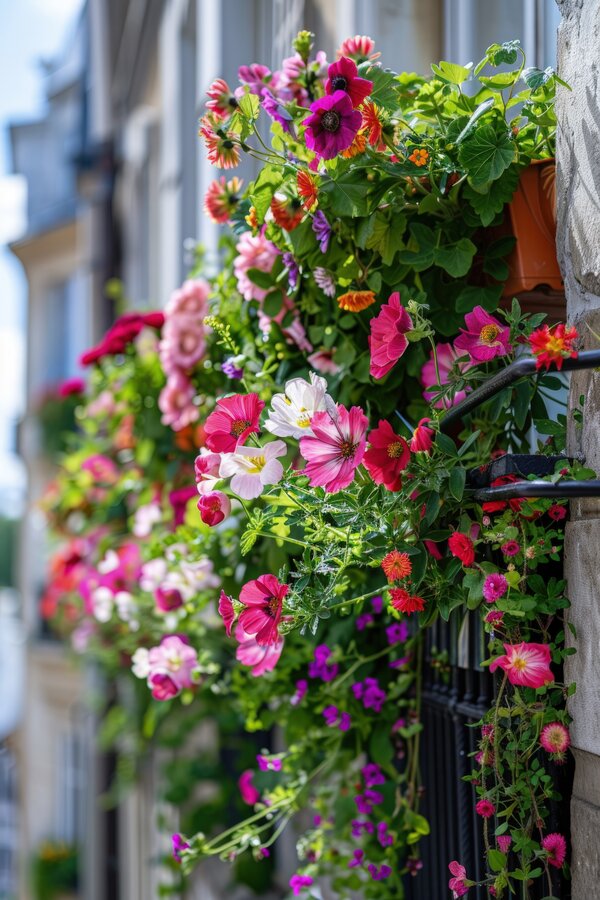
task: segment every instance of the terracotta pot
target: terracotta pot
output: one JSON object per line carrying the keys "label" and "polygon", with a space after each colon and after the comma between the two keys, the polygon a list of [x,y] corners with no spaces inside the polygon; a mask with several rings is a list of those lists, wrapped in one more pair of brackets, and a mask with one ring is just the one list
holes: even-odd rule
{"label": "terracotta pot", "polygon": [[539,289],[563,293],[563,282],[556,255],[556,198],[555,181],[556,175],[555,160],[536,160],[521,173],[517,189],[507,209],[507,221],[516,240],[515,248],[507,261],[510,273],[502,296],[509,298]]}

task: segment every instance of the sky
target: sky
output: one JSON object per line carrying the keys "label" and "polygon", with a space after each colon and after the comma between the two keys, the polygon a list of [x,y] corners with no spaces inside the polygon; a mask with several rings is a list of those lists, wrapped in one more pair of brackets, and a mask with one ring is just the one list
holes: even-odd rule
{"label": "sky", "polygon": [[82,7],[82,0],[0,0],[0,513],[17,508],[24,485],[24,471],[12,452],[14,444],[14,422],[22,412],[24,397],[24,358],[26,311],[26,286],[20,265],[6,247],[6,243],[18,237],[26,230],[26,187],[21,178],[12,175],[7,123],[36,119],[44,110],[43,80],[39,60],[50,59],[59,54]]}

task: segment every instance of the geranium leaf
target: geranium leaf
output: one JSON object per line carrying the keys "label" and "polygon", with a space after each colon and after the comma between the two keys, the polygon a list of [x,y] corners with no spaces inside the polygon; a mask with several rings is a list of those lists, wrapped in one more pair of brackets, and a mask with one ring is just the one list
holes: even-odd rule
{"label": "geranium leaf", "polygon": [[471,267],[472,261],[477,249],[474,243],[467,238],[461,238],[460,240],[452,244],[437,248],[435,252],[435,263],[446,271],[450,275],[455,278],[459,278],[465,275]]}
{"label": "geranium leaf", "polygon": [[480,126],[464,140],[459,149],[459,161],[468,173],[470,183],[476,188],[499,178],[515,159],[515,143],[506,128],[498,129],[490,124]]}

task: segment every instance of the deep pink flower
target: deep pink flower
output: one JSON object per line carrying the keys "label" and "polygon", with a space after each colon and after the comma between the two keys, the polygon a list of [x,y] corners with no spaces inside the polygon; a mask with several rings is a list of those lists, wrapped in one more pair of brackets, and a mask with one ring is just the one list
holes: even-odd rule
{"label": "deep pink flower", "polygon": [[399,292],[394,292],[389,298],[387,303],[382,306],[378,315],[371,319],[370,326],[369,346],[371,355],[370,370],[371,376],[377,379],[381,379],[389,372],[404,353],[409,345],[405,334],[413,329],[412,320],[400,302],[400,296]]}
{"label": "deep pink flower", "polygon": [[514,540],[509,540],[502,545],[500,549],[504,556],[511,557],[515,556],[520,552],[521,548],[518,542]]}
{"label": "deep pink flower", "polygon": [[248,436],[259,431],[259,418],[265,404],[254,392],[250,394],[237,394],[217,400],[217,408],[208,417],[205,423],[206,444],[209,449],[215,452],[230,452],[234,451],[238,443],[244,444]]}
{"label": "deep pink flower", "polygon": [[377,428],[372,430],[368,435],[369,449],[364,453],[363,464],[376,484],[383,484],[389,491],[399,491],[402,485],[402,473],[410,459],[410,451],[407,443],[404,438],[396,434],[388,421],[380,420]]}
{"label": "deep pink flower", "polygon": [[413,432],[409,445],[411,452],[424,452],[429,453],[433,445],[433,441],[435,433],[433,429],[429,428],[427,424],[431,420],[428,418],[422,418]]}
{"label": "deep pink flower", "polygon": [[115,484],[119,476],[119,471],[117,465],[108,457],[102,454],[94,454],[84,459],[81,465],[82,470],[90,473],[95,483],[100,483],[104,485],[111,485]]}
{"label": "deep pink flower", "polygon": [[209,99],[206,102],[206,106],[217,118],[228,118],[234,111],[238,105],[237,101],[226,81],[220,78],[216,78],[212,83],[206,92]]}
{"label": "deep pink flower", "polygon": [[565,506],[558,504],[553,504],[548,510],[548,515],[555,521],[560,521],[567,516],[567,510]]}
{"label": "deep pink flower", "polygon": [[508,853],[512,842],[512,839],[510,835],[502,835],[497,837],[497,843],[502,853]]}
{"label": "deep pink flower", "polygon": [[235,613],[233,605],[232,598],[227,595],[224,590],[221,590],[218,606],[218,611],[223,620],[227,636],[231,637],[232,626],[235,619]]}
{"label": "deep pink flower", "polygon": [[180,834],[177,833],[172,835],[172,855],[176,862],[181,862],[181,851],[189,848],[190,844],[183,839]]}
{"label": "deep pink flower", "polygon": [[258,754],[256,758],[260,771],[281,771],[282,767],[282,760],[279,758],[273,758],[267,755]]}
{"label": "deep pink flower", "polygon": [[374,40],[365,35],[356,35],[344,40],[337,52],[338,58],[345,56],[350,57],[360,62],[364,61],[368,59],[375,60],[381,53],[373,53],[375,45]]}
{"label": "deep pink flower", "polygon": [[494,610],[489,612],[485,616],[485,622],[500,627],[503,622],[504,613],[498,610]]}
{"label": "deep pink flower", "polygon": [[254,805],[260,798],[260,793],[252,783],[254,772],[250,769],[244,771],[238,779],[238,785],[243,802],[249,805]]}
{"label": "deep pink flower", "polygon": [[238,289],[245,300],[256,300],[262,303],[270,288],[262,288],[252,282],[248,275],[249,269],[257,269],[266,273],[270,273],[279,252],[273,243],[266,238],[262,232],[254,235],[249,231],[245,231],[241,236],[236,246],[238,254],[234,261],[234,273],[237,280]]}
{"label": "deep pink flower", "polygon": [[153,698],[160,701],[167,701],[172,699],[180,693],[180,689],[171,675],[167,672],[157,670],[150,672],[147,681],[149,687],[150,687]]}
{"label": "deep pink flower", "polygon": [[365,450],[368,419],[359,407],[352,407],[349,411],[338,403],[336,413],[322,411],[315,413],[311,420],[312,436],[302,437],[299,444],[301,456],[308,462],[303,472],[309,477],[311,486],[323,486],[328,493],[335,493],[349,485],[353,480],[356,468],[362,461]]}
{"label": "deep pink flower", "polygon": [[567,847],[565,837],[561,834],[557,833],[553,833],[546,836],[541,842],[542,847],[548,854],[548,864],[560,869],[563,865],[565,860]]}
{"label": "deep pink flower", "polygon": [[196,390],[187,376],[181,370],[175,370],[168,376],[167,383],[160,393],[158,404],[163,415],[161,419],[163,424],[169,426],[175,431],[180,431],[198,419],[199,411],[193,402],[196,395]]}
{"label": "deep pink flower", "polygon": [[358,76],[358,70],[356,64],[352,59],[342,56],[336,62],[331,64],[328,69],[328,78],[325,84],[325,90],[327,94],[332,94],[337,91],[343,91],[349,96],[354,108],[358,107],[373,90],[373,82]]}
{"label": "deep pink flower", "polygon": [[453,898],[459,898],[466,895],[469,889],[469,884],[466,875],[466,869],[456,860],[450,863],[448,867],[453,877],[449,879],[448,887],[453,893]]}
{"label": "deep pink flower", "polygon": [[245,632],[242,626],[238,623],[235,633],[235,637],[239,644],[236,654],[236,659],[244,665],[251,667],[251,673],[254,677],[258,677],[274,669],[281,655],[284,644],[284,639],[280,637],[276,643],[265,645],[258,644],[256,637]]}
{"label": "deep pink flower", "polygon": [[168,498],[173,511],[173,524],[176,527],[184,523],[187,505],[190,500],[196,496],[196,488],[192,485],[183,487],[174,490],[169,493]]}
{"label": "deep pink flower", "polygon": [[[253,64],[240,66],[238,69],[238,78],[243,85],[248,85],[251,93],[261,95],[265,85],[271,85],[274,77],[271,71],[267,66],[257,63],[251,63]],[[246,92],[242,89],[236,90],[236,95],[242,96]]]}
{"label": "deep pink flower", "polygon": [[75,377],[65,380],[58,385],[58,394],[61,398],[84,393],[86,385],[83,379]]}
{"label": "deep pink flower", "polygon": [[219,479],[219,470],[222,456],[218,453],[213,453],[205,448],[202,448],[195,461],[195,478],[199,495],[212,492],[216,483]]}
{"label": "deep pink flower", "polygon": [[179,608],[184,605],[184,600],[182,594],[177,588],[166,586],[159,586],[154,593],[156,606],[161,612],[169,612]]}
{"label": "deep pink flower", "polygon": [[504,644],[506,655],[494,659],[489,667],[492,673],[499,667],[507,673],[509,681],[515,685],[539,688],[554,681],[554,677],[550,668],[551,656],[549,646],[542,644],[523,642],[517,645]]}
{"label": "deep pink flower", "polygon": [[493,803],[488,799],[485,798],[478,801],[475,807],[476,813],[484,818],[489,818],[493,816],[495,812],[495,807]]}
{"label": "deep pink flower", "polygon": [[508,591],[508,583],[506,577],[500,573],[492,573],[486,576],[483,586],[482,592],[486,602],[491,603],[495,602],[503,596]]}
{"label": "deep pink flower", "polygon": [[556,762],[563,762],[565,752],[569,747],[571,742],[568,728],[560,722],[554,722],[545,726],[542,730],[540,736],[540,745],[550,754],[551,754]]}
{"label": "deep pink flower", "polygon": [[301,123],[306,127],[305,136],[306,146],[323,159],[332,159],[351,145],[362,124],[362,117],[359,111],[354,109],[350,96],[343,91],[337,90],[332,94],[321,98],[312,103],[310,108],[311,114]]}
{"label": "deep pink flower", "polygon": [[[448,377],[457,357],[455,350],[450,343],[441,343],[436,345],[436,351],[440,382],[441,388],[448,384]],[[423,387],[423,398],[430,403],[439,391],[431,389],[438,383],[433,351],[431,349],[429,359],[421,368],[420,380]],[[456,391],[452,398],[439,399],[433,404],[434,408],[448,408],[461,402],[466,396],[466,390]],[[463,362],[458,368],[463,372],[467,365]]]}
{"label": "deep pink flower", "polygon": [[448,546],[451,554],[455,557],[459,559],[464,566],[468,567],[472,566],[475,558],[475,554],[473,542],[469,536],[459,532],[453,532],[448,539]]}
{"label": "deep pink flower", "polygon": [[509,341],[510,335],[510,329],[503,325],[480,306],[476,306],[474,310],[465,316],[466,329],[461,329],[461,333],[454,343],[455,349],[470,356],[472,364],[482,363],[508,354],[513,350]]}
{"label": "deep pink flower", "polygon": [[228,496],[220,491],[212,491],[201,495],[197,505],[203,523],[212,527],[218,524],[228,517],[231,511],[231,503]]}
{"label": "deep pink flower", "polygon": [[176,635],[166,635],[159,645],[150,649],[148,653],[148,662],[150,670],[148,677],[148,684],[152,689],[152,693],[155,698],[161,700],[170,699],[178,694],[182,689],[191,687],[195,684],[194,673],[198,663],[196,651],[186,642]]}
{"label": "deep pink flower", "polygon": [[308,887],[313,884],[313,879],[309,876],[296,874],[291,877],[289,884],[294,896],[299,896],[304,887]]}
{"label": "deep pink flower", "polygon": [[274,575],[266,574],[245,584],[240,591],[239,601],[246,607],[241,613],[239,619],[241,625],[248,634],[255,635],[257,643],[261,645],[276,644],[279,640],[278,626],[282,615],[283,601],[289,590],[289,586],[280,583]]}

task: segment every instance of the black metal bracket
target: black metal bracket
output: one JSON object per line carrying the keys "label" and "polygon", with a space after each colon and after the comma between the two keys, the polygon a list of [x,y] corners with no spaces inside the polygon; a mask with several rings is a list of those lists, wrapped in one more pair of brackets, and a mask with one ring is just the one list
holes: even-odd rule
{"label": "black metal bracket", "polygon": [[[466,415],[507,387],[524,377],[530,377],[540,373],[536,366],[536,357],[528,356],[516,360],[468,394],[463,400],[444,414],[439,421],[440,431],[446,432]],[[561,371],[572,371],[593,368],[600,366],[600,350],[581,351],[577,357],[564,359]]]}
{"label": "black metal bracket", "polygon": [[474,494],[474,499],[480,502],[502,501],[520,498],[552,498],[571,499],[585,497],[600,497],[600,480],[580,481],[561,481],[554,483],[535,479],[537,480],[521,481],[494,487],[478,488]]}

